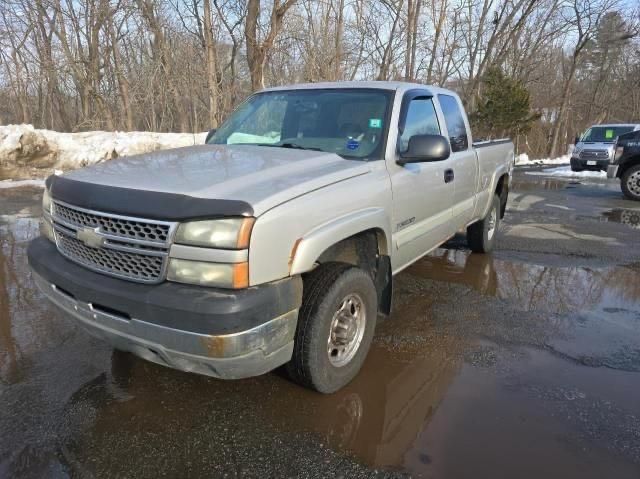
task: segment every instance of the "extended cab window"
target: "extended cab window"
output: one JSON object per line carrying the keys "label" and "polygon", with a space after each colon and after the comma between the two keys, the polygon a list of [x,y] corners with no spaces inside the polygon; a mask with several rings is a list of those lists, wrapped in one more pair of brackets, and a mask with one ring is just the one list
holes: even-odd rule
{"label": "extended cab window", "polygon": [[455,97],[448,95],[440,94],[438,97],[444,116],[449,136],[452,152],[462,151],[468,149],[468,138],[464,118],[460,109],[458,102]]}
{"label": "extended cab window", "polygon": [[404,153],[407,149],[409,140],[412,136],[425,134],[440,135],[440,129],[432,99],[428,97],[419,97],[412,100],[409,104],[407,111],[404,129],[399,139],[398,143],[399,151]]}
{"label": "extended cab window", "polygon": [[242,104],[209,140],[209,144],[244,144],[317,150],[333,153],[352,159],[378,159],[383,157],[383,144],[387,129],[387,114],[393,93],[385,90],[345,89],[301,89],[285,91],[273,91],[256,94]]}

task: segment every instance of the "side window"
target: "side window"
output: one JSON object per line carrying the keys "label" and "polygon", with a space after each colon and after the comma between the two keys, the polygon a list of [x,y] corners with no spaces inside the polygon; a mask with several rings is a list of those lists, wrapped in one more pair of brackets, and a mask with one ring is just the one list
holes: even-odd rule
{"label": "side window", "polygon": [[419,97],[412,100],[409,104],[407,111],[404,129],[398,143],[400,152],[405,152],[408,147],[408,143],[411,136],[425,134],[440,135],[441,133],[434,106],[431,98],[423,97]]}
{"label": "side window", "polygon": [[458,103],[455,97],[442,94],[438,96],[447,127],[452,152],[462,151],[468,149],[468,137],[463,116]]}

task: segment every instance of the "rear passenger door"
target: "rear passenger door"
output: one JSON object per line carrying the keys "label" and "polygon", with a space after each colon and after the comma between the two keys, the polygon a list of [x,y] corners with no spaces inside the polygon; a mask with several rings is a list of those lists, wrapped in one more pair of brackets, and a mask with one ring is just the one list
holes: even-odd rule
{"label": "rear passenger door", "polygon": [[[397,251],[392,257],[394,271],[399,270],[435,247],[453,234],[451,223],[451,208],[453,197],[453,185],[447,181],[446,171],[450,168],[448,160],[434,162],[410,163],[401,166],[395,162],[388,163],[392,185],[393,197],[393,241]],[[396,154],[396,160],[401,152],[406,151],[410,136],[421,134],[442,135],[432,96],[427,92],[420,90],[411,90],[405,94],[401,107]]]}
{"label": "rear passenger door", "polygon": [[478,164],[476,155],[471,145],[468,127],[459,98],[453,95],[439,93],[438,98],[443,115],[451,147],[450,167],[453,171],[454,179],[452,183],[454,188],[452,209],[453,225],[456,230],[466,227],[473,218],[475,207],[478,176]]}

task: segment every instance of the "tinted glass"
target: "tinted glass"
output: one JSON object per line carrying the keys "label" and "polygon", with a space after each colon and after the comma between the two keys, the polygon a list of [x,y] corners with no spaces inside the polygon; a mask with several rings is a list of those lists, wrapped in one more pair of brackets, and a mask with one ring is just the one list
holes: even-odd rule
{"label": "tinted glass", "polygon": [[292,146],[335,153],[345,157],[359,159],[376,159],[382,157],[383,139],[386,132],[387,110],[392,93],[382,90],[310,89],[259,93],[250,98],[238,108],[209,141],[210,144],[248,144],[270,146]]}
{"label": "tinted glass", "polygon": [[457,101],[455,97],[448,95],[439,95],[438,97],[442,108],[449,136],[452,151],[454,152],[468,149],[468,140],[467,133],[463,116]]}
{"label": "tinted glass", "polygon": [[433,103],[430,98],[416,98],[411,101],[407,110],[406,119],[403,133],[399,139],[399,151],[404,153],[407,149],[410,136],[427,134],[440,135],[440,129]]}
{"label": "tinted glass", "polygon": [[620,135],[633,131],[634,126],[615,126],[609,127],[599,126],[590,128],[582,137],[581,141],[586,142],[612,142]]}

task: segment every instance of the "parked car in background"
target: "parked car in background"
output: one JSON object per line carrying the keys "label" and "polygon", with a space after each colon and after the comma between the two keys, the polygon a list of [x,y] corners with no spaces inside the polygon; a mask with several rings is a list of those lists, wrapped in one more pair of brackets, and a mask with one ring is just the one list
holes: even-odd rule
{"label": "parked car in background", "polygon": [[619,178],[621,182],[621,188],[625,196],[631,200],[640,201],[640,128],[636,128],[635,130],[619,136],[615,145],[615,151],[607,171],[608,178]]}
{"label": "parked car in background", "polygon": [[463,105],[456,93],[440,88],[400,82],[345,82],[278,87],[257,93],[242,104],[205,144],[113,160],[47,179],[43,202],[43,236],[31,242],[28,255],[36,283],[46,296],[91,333],[145,359],[182,370],[229,379],[260,375],[286,363],[289,375],[300,384],[325,393],[337,391],[359,372],[371,343],[378,313],[390,313],[393,276],[464,229],[473,252],[488,253],[495,244],[499,223],[504,214],[514,160],[514,144],[509,140],[474,144]]}
{"label": "parked car in background", "polygon": [[614,154],[614,145],[617,137],[629,132],[640,129],[640,124],[605,124],[601,125],[594,125],[587,130],[581,137],[577,138],[570,162],[572,171],[578,172],[585,170],[606,171]]}

